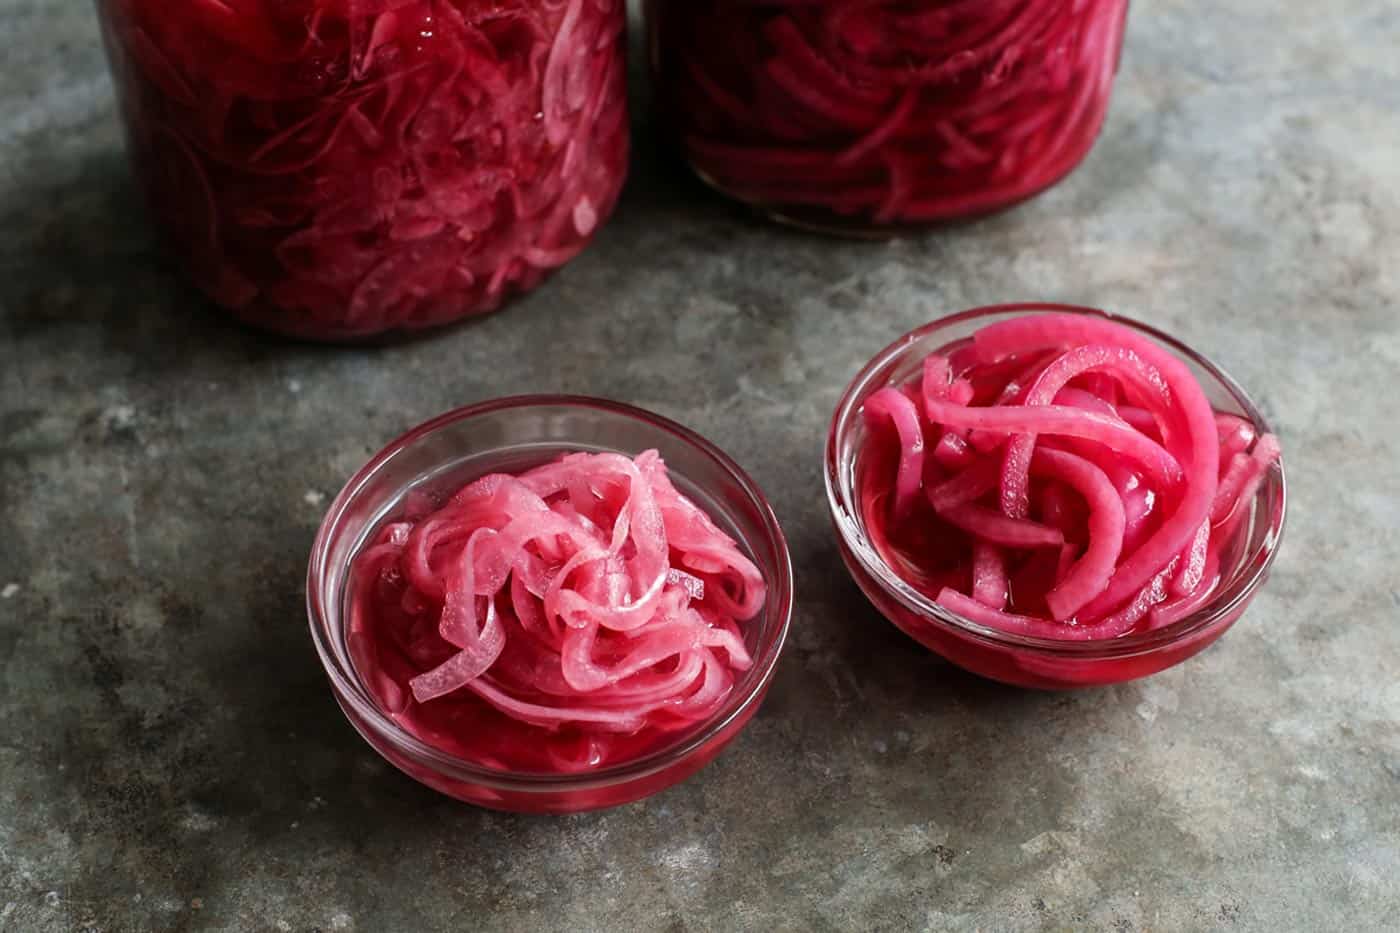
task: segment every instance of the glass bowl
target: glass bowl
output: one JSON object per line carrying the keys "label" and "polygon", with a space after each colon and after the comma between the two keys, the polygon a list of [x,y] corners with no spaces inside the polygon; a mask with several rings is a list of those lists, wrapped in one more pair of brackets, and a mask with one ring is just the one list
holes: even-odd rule
{"label": "glass bowl", "polygon": [[866,432],[860,410],[866,398],[884,386],[904,384],[916,376],[926,355],[967,337],[988,324],[1015,316],[1052,311],[1105,317],[1142,333],[1177,354],[1191,368],[1215,409],[1247,418],[1261,434],[1271,430],[1254,402],[1230,376],[1197,352],[1169,336],[1136,321],[1094,309],[1052,304],[1017,304],[977,308],[937,320],[903,336],[876,355],[852,381],[837,406],[829,431],[824,473],[830,511],[846,567],[875,607],[901,630],[953,664],[991,679],[1019,686],[1058,689],[1103,685],[1144,677],[1180,663],[1211,644],[1240,617],[1266,579],[1282,538],[1286,511],[1286,482],[1281,462],[1270,468],[1255,498],[1249,520],[1240,526],[1232,564],[1222,567],[1221,582],[1208,602],[1194,613],[1160,629],[1108,639],[1074,642],[1013,634],[989,628],[943,608],[905,582],[879,554],[869,538],[855,495],[858,456]]}
{"label": "glass bowl", "polygon": [[[449,412],[416,428],[389,444],[352,478],[332,503],[315,539],[308,572],[307,601],[312,636],[336,698],[352,725],[384,758],[416,780],[450,796],[485,807],[522,812],[564,813],[615,806],[650,795],[686,778],[714,758],[754,716],[771,681],[789,627],[793,598],[791,562],[785,539],[770,506],[754,482],[723,452],[685,427],[646,411],[606,400],[565,396],[525,396],[490,401]],[[354,666],[347,643],[346,589],[351,562],[375,531],[404,508],[405,502],[420,503],[449,495],[471,479],[489,472],[524,468],[567,451],[616,451],[632,455],[655,447],[668,465],[672,481],[739,543],[767,579],[768,593],[762,613],[745,627],[753,664],[737,683],[728,701],[709,719],[644,756],[588,772],[542,773],[495,770],[443,752],[409,733],[382,710]]]}

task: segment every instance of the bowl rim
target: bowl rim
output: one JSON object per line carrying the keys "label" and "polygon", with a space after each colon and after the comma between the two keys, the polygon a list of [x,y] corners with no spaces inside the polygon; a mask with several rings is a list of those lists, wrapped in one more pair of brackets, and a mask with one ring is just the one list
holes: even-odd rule
{"label": "bowl rim", "polygon": [[[390,441],[346,482],[326,512],[314,539],[306,579],[307,614],[315,647],[338,700],[359,732],[367,727],[418,762],[456,780],[501,791],[538,793],[573,792],[623,785],[666,770],[681,763],[753,713],[772,681],[789,632],[794,602],[793,570],[788,544],[772,507],[756,483],[727,453],[700,435],[671,419],[639,407],[605,398],[567,394],[527,394],[494,398],[453,409],[412,428]],[[776,558],[763,611],[774,630],[757,649],[752,670],[722,709],[679,740],[639,757],[592,771],[565,774],[495,769],[445,752],[414,736],[385,713],[354,671],[347,652],[336,651],[331,620],[339,611],[345,576],[330,606],[323,585],[331,569],[327,558],[338,526],[348,510],[374,476],[400,452],[442,428],[491,413],[539,407],[592,409],[618,415],[667,433],[712,460],[738,485],[760,517],[763,533]],[[358,547],[345,561],[344,572],[359,552]]]}
{"label": "bowl rim", "polygon": [[1045,302],[1017,302],[975,307],[944,316],[910,331],[888,344],[863,366],[844,391],[829,424],[823,473],[830,515],[846,551],[881,589],[923,620],[997,646],[1083,660],[1121,659],[1147,654],[1198,635],[1247,605],[1267,577],[1281,544],[1287,516],[1287,482],[1282,457],[1272,466],[1256,494],[1256,503],[1267,494],[1276,496],[1278,503],[1260,547],[1241,557],[1234,575],[1200,609],[1160,629],[1104,639],[1070,641],[1007,632],[981,624],[943,607],[908,584],[879,554],[862,530],[853,489],[847,489],[839,460],[841,441],[859,416],[861,405],[872,391],[890,383],[875,383],[875,375],[903,358],[928,337],[951,326],[978,319],[1055,312],[1099,317],[1133,328],[1212,376],[1235,400],[1259,433],[1274,433],[1265,416],[1242,386],[1222,368],[1177,338],[1134,318],[1087,306]]}

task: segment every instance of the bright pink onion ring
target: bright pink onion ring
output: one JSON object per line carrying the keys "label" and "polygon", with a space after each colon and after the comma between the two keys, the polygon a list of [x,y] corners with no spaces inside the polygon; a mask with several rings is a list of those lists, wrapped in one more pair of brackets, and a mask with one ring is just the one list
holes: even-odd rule
{"label": "bright pink onion ring", "polygon": [[1007,406],[1003,408],[980,408],[937,402],[926,405],[928,419],[944,425],[1008,435],[1031,433],[1061,435],[1098,441],[1132,456],[1159,481],[1171,482],[1182,477],[1182,467],[1173,455],[1156,442],[1134,430],[1124,422],[1102,414],[1066,406],[1048,405],[1032,409],[1019,406]]}
{"label": "bright pink onion ring", "polygon": [[[1155,395],[1158,403],[1164,406],[1170,403],[1170,396],[1162,377],[1130,350],[1099,345],[1087,345],[1068,350],[1043,369],[1026,391],[1024,404],[1031,406],[1050,405],[1071,380],[1092,373],[1110,374],[1127,382],[1146,394]],[[1024,516],[1028,507],[1028,486],[1031,456],[1035,443],[1035,434],[1019,434],[1008,443],[1002,477],[1002,506],[1008,515]],[[1099,413],[1117,416],[1106,400],[1100,399],[1108,410]]]}
{"label": "bright pink onion ring", "polygon": [[917,408],[907,395],[892,388],[887,388],[877,392],[866,401],[865,410],[868,416],[881,416],[888,419],[894,424],[900,440],[900,456],[895,493],[895,509],[898,516],[907,517],[912,510],[921,483],[924,455],[924,441]]}
{"label": "bright pink onion ring", "polygon": [[1122,502],[1105,473],[1090,462],[1065,452],[1042,448],[1035,453],[1032,469],[1038,474],[1050,476],[1063,482],[1081,496],[1089,508],[1089,543],[1084,553],[1044,597],[1054,619],[1061,621],[1069,619],[1108,585],[1119,556],[1126,524]]}

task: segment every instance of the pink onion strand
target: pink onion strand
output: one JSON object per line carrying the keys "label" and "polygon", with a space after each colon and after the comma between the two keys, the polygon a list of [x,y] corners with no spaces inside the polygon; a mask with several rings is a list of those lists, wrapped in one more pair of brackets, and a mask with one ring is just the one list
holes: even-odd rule
{"label": "pink onion strand", "polygon": [[617,454],[572,454],[517,475],[491,474],[466,486],[435,511],[416,521],[397,522],[383,528],[354,564],[350,638],[357,666],[386,709],[411,731],[440,748],[480,762],[557,770],[587,744],[589,767],[629,758],[714,714],[752,663],[741,627],[761,612],[767,589],[758,568],[714,522],[672,485],[659,455],[651,450],[633,459]]}

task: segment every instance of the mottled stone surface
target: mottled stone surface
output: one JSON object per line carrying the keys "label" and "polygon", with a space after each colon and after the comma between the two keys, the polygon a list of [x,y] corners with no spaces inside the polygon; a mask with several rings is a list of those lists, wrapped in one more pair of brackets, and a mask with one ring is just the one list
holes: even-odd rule
{"label": "mottled stone surface", "polygon": [[[709,196],[656,154],[643,119],[635,179],[618,216],[587,255],[511,311],[428,340],[375,350],[322,349],[267,339],[226,324],[174,278],[157,254],[129,182],[89,3],[78,0],[0,0],[0,929],[12,930],[829,929],[1395,929],[1400,912],[1400,456],[1395,407],[1400,349],[1400,17],[1393,1],[1162,0],[1136,6],[1112,118],[1097,151],[1068,183],[1017,212],[916,240],[880,246],[834,242],[769,227]],[[762,715],[720,760],[685,785],[618,811],[560,819],[493,815],[434,796],[380,763],[340,717],[308,640],[300,595],[305,556],[325,501],[372,450],[406,426],[459,403],[532,389],[623,397],[684,421],[729,449],[771,493],[792,543],[801,598],[788,651]],[[1244,621],[1207,654],[1147,682],[1066,696],[1002,689],[951,670],[883,623],[846,578],[829,534],[818,466],[826,419],[846,378],[889,338],[946,310],[1017,297],[1092,302],[1143,317],[1206,349],[1257,393],[1284,436],[1293,489],[1290,533],[1273,579]]]}

